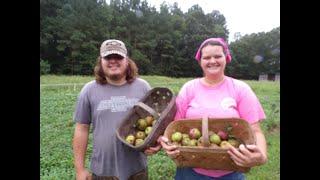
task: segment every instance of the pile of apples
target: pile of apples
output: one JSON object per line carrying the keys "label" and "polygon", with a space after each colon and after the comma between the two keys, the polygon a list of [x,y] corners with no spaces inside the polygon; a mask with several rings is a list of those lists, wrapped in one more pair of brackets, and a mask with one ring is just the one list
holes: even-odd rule
{"label": "pile of apples", "polygon": [[144,143],[145,138],[151,133],[153,127],[156,122],[157,121],[153,118],[154,117],[149,115],[144,118],[140,118],[134,125],[134,133],[132,134],[127,135],[125,139],[127,143],[132,144],[130,145],[138,146]]}
{"label": "pile of apples", "polygon": [[[191,128],[188,133],[184,133],[177,131],[172,134],[171,137],[172,144],[174,144],[178,146],[187,146],[191,147],[193,146],[204,147],[203,138],[201,133],[199,129],[197,128]],[[222,148],[227,149],[231,146],[235,147],[239,147],[240,143],[238,140],[231,135],[225,131],[221,130],[220,130],[216,133],[213,131],[209,131],[209,138],[210,146],[208,147],[217,148]]]}

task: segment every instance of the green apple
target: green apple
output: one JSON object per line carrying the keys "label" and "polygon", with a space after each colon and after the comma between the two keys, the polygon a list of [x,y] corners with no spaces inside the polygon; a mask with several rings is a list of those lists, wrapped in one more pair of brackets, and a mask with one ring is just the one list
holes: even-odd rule
{"label": "green apple", "polygon": [[136,139],[145,139],[146,135],[144,131],[137,131],[136,134],[135,138],[136,136]]}
{"label": "green apple", "polygon": [[144,140],[142,139],[136,139],[135,142],[135,146],[138,146],[144,143]]}
{"label": "green apple", "polygon": [[191,139],[189,145],[190,146],[197,146],[197,140],[195,139]]}
{"label": "green apple", "polygon": [[189,135],[185,133],[182,133],[182,137],[183,139],[186,138],[190,139]]}
{"label": "green apple", "polygon": [[135,140],[135,139],[134,135],[130,134],[125,138],[125,139],[127,143],[132,144],[134,144]]}
{"label": "green apple", "polygon": [[177,131],[178,132],[173,133],[171,136],[171,140],[174,142],[180,142],[182,139],[182,134],[181,133]]}
{"label": "green apple", "polygon": [[190,139],[188,138],[183,138],[182,141],[182,145],[185,146],[189,146],[190,142]]}
{"label": "green apple", "polygon": [[216,134],[212,134],[209,138],[211,143],[213,143],[219,145],[221,142],[220,136],[219,136]]}
{"label": "green apple", "polygon": [[148,135],[150,134],[152,130],[152,126],[148,126],[145,130],[145,134]]}
{"label": "green apple", "polygon": [[144,131],[146,129],[147,125],[147,121],[144,119],[140,119],[137,121],[137,125],[138,129]]}

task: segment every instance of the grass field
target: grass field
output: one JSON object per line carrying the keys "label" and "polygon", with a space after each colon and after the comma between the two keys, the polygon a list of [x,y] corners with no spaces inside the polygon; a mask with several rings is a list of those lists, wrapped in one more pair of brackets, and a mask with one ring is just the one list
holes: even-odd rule
{"label": "grass field", "polygon": [[[94,78],[90,76],[61,76],[47,75],[40,77],[41,86],[40,102],[40,177],[44,180],[69,180],[75,178],[73,163],[72,142],[74,127],[72,117],[78,93],[86,82],[90,81]],[[245,81],[250,85],[259,98],[267,116],[266,120],[262,122],[262,127],[266,137],[268,146],[268,163],[262,166],[252,168],[250,172],[246,174],[248,180],[271,179],[280,179],[280,87],[279,82],[269,82]],[[164,154],[163,150],[155,155],[148,157],[149,179],[154,180],[169,180],[173,179],[175,172],[175,165],[173,161]],[[176,94],[183,84],[193,78],[173,78],[157,76],[142,76],[142,78],[148,81],[152,87],[168,87]],[[89,143],[86,163],[89,168],[89,160],[92,150],[92,144]],[[88,141],[92,141],[91,133]]]}

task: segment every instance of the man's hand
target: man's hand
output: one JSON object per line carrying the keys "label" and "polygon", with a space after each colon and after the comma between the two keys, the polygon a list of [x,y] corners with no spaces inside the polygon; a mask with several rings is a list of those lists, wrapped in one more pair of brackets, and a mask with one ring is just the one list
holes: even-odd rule
{"label": "man's hand", "polygon": [[76,175],[76,180],[92,180],[92,175],[87,169],[83,169],[83,170],[78,171]]}
{"label": "man's hand", "polygon": [[144,152],[146,155],[152,155],[158,152],[161,148],[161,144],[157,141],[157,145],[156,146],[147,148]]}

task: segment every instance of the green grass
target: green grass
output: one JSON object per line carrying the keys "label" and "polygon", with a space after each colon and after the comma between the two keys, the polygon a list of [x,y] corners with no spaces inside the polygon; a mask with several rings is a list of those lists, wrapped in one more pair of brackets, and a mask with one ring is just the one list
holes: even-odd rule
{"label": "green grass", "polygon": [[[41,85],[58,84],[77,84],[79,85],[61,86],[41,86],[40,102],[40,177],[44,180],[67,180],[75,178],[75,174],[73,164],[72,141],[74,126],[72,119],[74,109],[77,96],[81,89],[83,84],[94,79],[94,76],[62,76],[49,75],[40,77]],[[280,179],[280,115],[280,87],[279,82],[269,82],[245,81],[250,85],[259,98],[267,116],[267,119],[261,123],[268,143],[268,155],[269,159],[268,163],[262,166],[252,168],[250,172],[246,174],[248,180],[265,179]],[[149,179],[154,180],[173,179],[175,172],[175,164],[162,150],[155,155],[148,157]],[[193,78],[173,78],[157,76],[140,76],[150,83],[152,87],[167,87],[177,94],[183,84]],[[89,168],[89,160],[92,150],[92,144],[89,143],[86,164]],[[90,133],[89,142],[93,141]]]}

